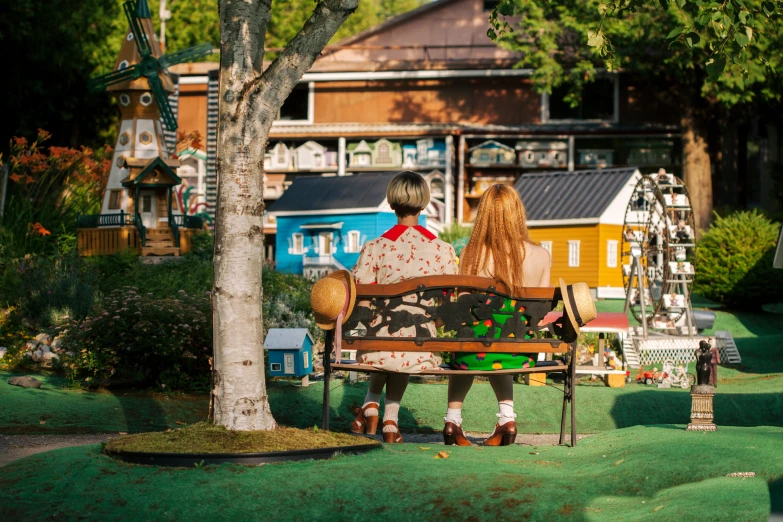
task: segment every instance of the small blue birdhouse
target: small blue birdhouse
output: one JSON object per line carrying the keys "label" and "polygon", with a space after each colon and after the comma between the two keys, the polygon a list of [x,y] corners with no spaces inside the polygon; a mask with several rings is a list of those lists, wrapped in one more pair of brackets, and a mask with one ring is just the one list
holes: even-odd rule
{"label": "small blue birdhouse", "polygon": [[264,343],[264,349],[268,350],[268,359],[271,376],[304,377],[312,372],[312,358],[314,341],[307,328],[270,328]]}

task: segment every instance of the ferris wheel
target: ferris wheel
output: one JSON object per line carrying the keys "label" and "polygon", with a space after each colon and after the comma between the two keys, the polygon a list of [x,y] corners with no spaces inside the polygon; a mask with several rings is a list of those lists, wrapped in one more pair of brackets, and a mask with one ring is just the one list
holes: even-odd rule
{"label": "ferris wheel", "polygon": [[695,245],[694,215],[687,189],[681,179],[662,170],[657,174],[643,176],[636,185],[626,209],[621,248],[623,277],[627,298],[626,306],[638,321],[654,328],[674,328],[681,317],[690,310],[690,295],[695,273],[694,259]]}

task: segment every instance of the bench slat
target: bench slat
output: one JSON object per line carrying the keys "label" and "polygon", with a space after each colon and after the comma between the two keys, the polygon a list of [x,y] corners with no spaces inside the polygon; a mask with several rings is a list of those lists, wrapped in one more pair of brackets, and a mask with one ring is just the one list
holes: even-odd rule
{"label": "bench slat", "polygon": [[358,338],[343,338],[343,349],[369,351],[422,352],[458,352],[491,353],[564,353],[569,351],[570,345],[564,342],[555,340],[555,344],[548,342],[538,342],[532,341],[510,342],[496,340],[487,347],[479,341],[452,341],[436,339],[426,341],[419,346],[413,341],[407,341],[402,338],[392,338],[381,340],[370,340]]}
{"label": "bench slat", "polygon": [[534,287],[523,289],[521,295],[512,296],[507,286],[500,281],[484,277],[460,275],[436,275],[413,278],[397,283],[380,285],[374,284],[356,284],[356,293],[359,300],[368,297],[398,297],[417,290],[420,286],[424,286],[430,289],[459,287],[466,290],[470,289],[488,291],[490,287],[494,288],[493,292],[518,299],[543,299],[547,300],[560,299],[560,289],[552,287]]}
{"label": "bench slat", "polygon": [[[482,375],[486,376],[510,374],[539,373],[563,372],[568,370],[568,366],[560,364],[537,367],[517,369],[500,370],[490,371],[452,370],[430,370],[406,374],[411,376],[420,375]],[[372,366],[362,364],[330,363],[331,370],[354,371],[368,373],[396,373],[379,369]]]}

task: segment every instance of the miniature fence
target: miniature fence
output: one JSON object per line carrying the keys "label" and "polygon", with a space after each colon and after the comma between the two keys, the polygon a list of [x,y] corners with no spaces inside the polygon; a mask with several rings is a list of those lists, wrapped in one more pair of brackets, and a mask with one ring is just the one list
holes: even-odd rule
{"label": "miniature fence", "polygon": [[79,256],[108,255],[120,252],[129,249],[138,252],[141,246],[135,227],[121,227],[117,228],[108,228],[104,229],[96,228],[77,229],[77,243]]}
{"label": "miniature fence", "polygon": [[[634,343],[641,366],[647,366],[653,364],[659,364],[666,360],[671,360],[677,362],[688,363],[696,361],[695,352],[698,347],[699,341],[709,339],[709,337],[678,338],[674,337],[663,337],[665,338],[634,339]],[[730,333],[721,331],[715,334],[714,339],[718,347],[722,364],[732,364],[739,363],[741,359]]]}

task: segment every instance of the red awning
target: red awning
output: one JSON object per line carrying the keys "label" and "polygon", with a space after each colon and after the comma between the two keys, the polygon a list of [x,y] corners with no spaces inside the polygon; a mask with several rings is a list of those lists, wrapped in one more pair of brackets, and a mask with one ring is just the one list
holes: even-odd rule
{"label": "red awning", "polygon": [[[627,333],[629,329],[629,324],[628,317],[625,313],[607,312],[598,312],[596,318],[585,326],[580,329],[584,332],[609,333]],[[562,316],[562,312],[556,311],[547,313],[544,319],[544,325],[558,320]]]}

